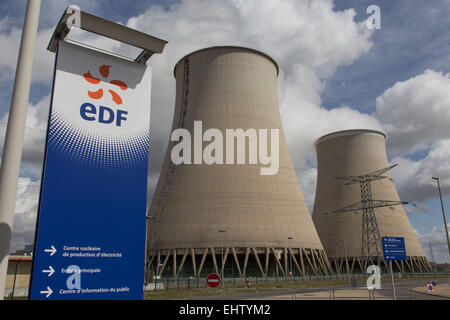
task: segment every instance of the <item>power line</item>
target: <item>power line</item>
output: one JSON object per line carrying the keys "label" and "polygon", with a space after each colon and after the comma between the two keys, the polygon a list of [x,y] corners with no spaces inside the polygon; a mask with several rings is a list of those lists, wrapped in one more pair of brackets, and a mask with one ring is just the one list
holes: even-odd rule
{"label": "power line", "polygon": [[39,200],[39,196],[25,196],[17,195],[16,198],[28,199]]}
{"label": "power line", "polygon": [[[45,135],[47,131],[47,129],[43,129],[30,127],[25,127],[26,130],[34,131],[36,132],[28,132],[28,133],[25,131],[26,134],[34,134]],[[1,121],[0,122],[0,126],[7,127],[7,122]]]}

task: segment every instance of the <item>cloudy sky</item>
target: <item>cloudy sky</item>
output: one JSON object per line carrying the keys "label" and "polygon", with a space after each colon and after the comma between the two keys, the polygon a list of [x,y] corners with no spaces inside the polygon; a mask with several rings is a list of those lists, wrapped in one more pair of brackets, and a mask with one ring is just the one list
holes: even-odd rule
{"label": "cloudy sky", "polygon": [[[151,166],[149,178],[149,200],[156,185],[170,132],[175,96],[175,83],[171,69],[180,58],[194,50],[215,45],[238,45],[258,49],[272,56],[279,63],[279,100],[283,124],[292,158],[309,207],[313,206],[316,178],[316,163],[313,142],[320,136],[337,130],[363,128],[383,130],[388,136],[387,144],[389,161],[400,165],[392,171],[401,198],[416,204],[405,209],[429,259],[431,242],[435,262],[450,262],[447,249],[439,199],[433,175],[440,177],[445,207],[450,208],[450,167],[450,0],[423,1],[419,0],[378,1],[346,0],[256,0],[201,0],[165,1],[81,0],[68,2],[64,0],[42,0],[23,157],[14,222],[12,251],[33,242],[44,145],[50,98],[54,56],[46,47],[56,24],[68,4],[78,5],[82,10],[131,27],[169,41],[163,54],[153,56],[149,62],[153,69],[151,136]],[[0,137],[3,143],[26,3],[26,0],[1,0],[0,5]],[[111,51],[134,57],[140,51],[103,38],[73,30],[71,38]],[[370,30],[366,25],[368,5],[378,5],[381,10],[381,29]]]}

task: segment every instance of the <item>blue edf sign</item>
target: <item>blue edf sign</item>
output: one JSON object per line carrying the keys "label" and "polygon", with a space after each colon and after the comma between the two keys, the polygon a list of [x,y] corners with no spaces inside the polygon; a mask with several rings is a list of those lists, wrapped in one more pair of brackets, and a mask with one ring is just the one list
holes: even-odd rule
{"label": "blue edf sign", "polygon": [[[145,252],[145,236],[149,140],[151,73],[150,67],[78,45],[62,41],[58,46],[55,75],[43,170],[42,187],[38,212],[29,297],[33,300],[61,299],[72,300],[143,299]],[[104,68],[108,70],[110,79],[118,79],[128,87],[120,87],[121,100],[114,101],[108,94],[92,98],[92,92],[107,92],[109,82],[97,80],[107,77],[100,72]],[[93,83],[92,77],[99,77]]]}
{"label": "blue edf sign", "polygon": [[404,238],[402,237],[383,237],[382,239],[382,243],[384,258],[386,261],[393,260],[407,260],[405,245]]}

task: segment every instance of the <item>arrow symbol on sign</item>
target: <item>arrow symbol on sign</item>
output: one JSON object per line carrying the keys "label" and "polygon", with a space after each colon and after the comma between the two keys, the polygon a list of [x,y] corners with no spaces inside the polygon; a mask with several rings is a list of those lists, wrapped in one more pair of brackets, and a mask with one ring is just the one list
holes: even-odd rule
{"label": "arrow symbol on sign", "polygon": [[47,286],[46,291],[40,291],[41,294],[46,294],[46,298],[48,298],[53,292],[51,288]]}
{"label": "arrow symbol on sign", "polygon": [[57,252],[56,248],[52,245],[51,244],[51,249],[44,249],[44,252],[50,252],[50,256],[52,256]]}
{"label": "arrow symbol on sign", "polygon": [[48,273],[48,277],[49,277],[56,271],[51,267],[53,266],[49,266],[49,269],[47,270],[42,270],[42,272],[47,273]]}

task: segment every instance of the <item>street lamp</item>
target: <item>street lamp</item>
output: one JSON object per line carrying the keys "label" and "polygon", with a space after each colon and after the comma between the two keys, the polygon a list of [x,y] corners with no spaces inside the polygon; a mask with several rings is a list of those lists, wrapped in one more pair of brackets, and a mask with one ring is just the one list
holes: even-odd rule
{"label": "street lamp", "polygon": [[4,300],[4,296],[8,267],[8,253],[10,252],[11,240],[11,231],[13,228],[13,223],[19,174],[24,140],[26,118],[26,114],[32,77],[32,69],[39,18],[41,1],[39,0],[33,1],[29,0],[27,4],[20,47],[17,63],[16,74],[13,88],[10,108],[3,149],[2,160],[0,170],[0,224],[2,231],[0,246],[0,300]]}
{"label": "street lamp", "polygon": [[345,257],[346,265],[348,279],[350,279],[349,273],[349,269],[347,253],[345,238],[344,229],[344,220],[341,220],[342,228],[342,236],[344,249],[344,253]]}
{"label": "street lamp", "polygon": [[447,242],[449,253],[450,256],[450,243],[448,229],[445,215],[443,203],[441,190],[440,187],[439,178],[437,177],[433,177],[431,178],[437,181],[437,182],[440,199],[442,211],[444,224],[447,241]]}
{"label": "street lamp", "polygon": [[288,237],[289,243],[289,257],[290,267],[290,271],[291,279],[293,275],[292,270],[292,265],[291,250],[291,240],[293,240],[293,237],[288,236],[290,237]]}
{"label": "street lamp", "polygon": [[226,232],[227,231],[223,229],[219,229],[219,232],[222,233],[222,263],[221,274],[222,282],[221,280],[222,286],[223,289],[224,277],[224,235]]}
{"label": "street lamp", "polygon": [[147,260],[147,253],[148,247],[149,238],[148,240],[149,232],[149,224],[154,218],[154,216],[146,216],[146,237],[145,248],[146,262]]}
{"label": "street lamp", "polygon": [[336,254],[335,261],[336,271],[339,276],[340,274],[340,267],[338,261],[338,246],[339,242],[335,241],[335,248]]}
{"label": "street lamp", "polygon": [[148,240],[149,228],[149,221],[152,221],[154,218],[154,216],[148,216],[147,214],[146,219],[146,231],[145,248],[145,275],[146,279],[147,279],[148,263],[148,246],[149,238]]}

